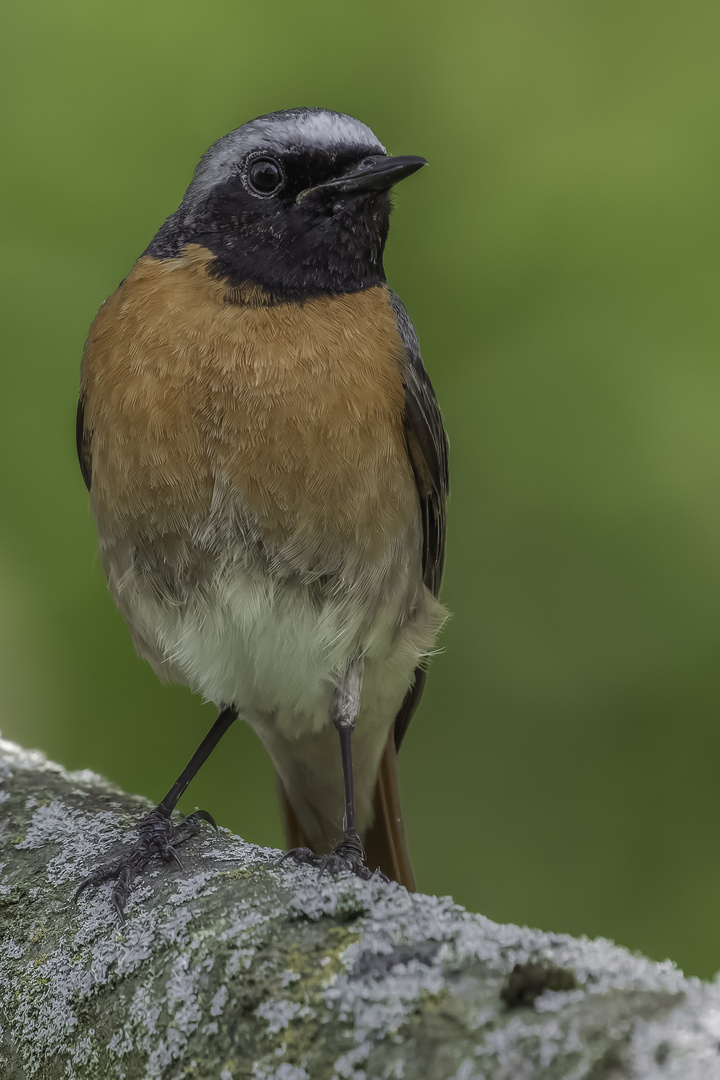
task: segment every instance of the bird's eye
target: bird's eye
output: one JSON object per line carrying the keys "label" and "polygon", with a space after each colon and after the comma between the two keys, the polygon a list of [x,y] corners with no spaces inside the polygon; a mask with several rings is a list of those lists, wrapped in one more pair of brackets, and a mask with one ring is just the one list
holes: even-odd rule
{"label": "bird's eye", "polygon": [[247,171],[247,182],[253,193],[264,196],[272,195],[282,186],[284,177],[280,167],[272,158],[256,158],[250,165]]}

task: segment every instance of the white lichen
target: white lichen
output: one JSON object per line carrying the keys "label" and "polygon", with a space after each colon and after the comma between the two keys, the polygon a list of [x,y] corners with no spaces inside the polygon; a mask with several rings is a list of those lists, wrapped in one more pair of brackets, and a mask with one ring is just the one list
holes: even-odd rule
{"label": "white lichen", "polygon": [[[417,1040],[427,1014],[440,1032],[451,1031],[447,1052],[455,1056],[441,1076],[462,1080],[544,1075],[583,1077],[614,1039],[638,1079],[715,1080],[720,1076],[720,986],[687,979],[670,963],[655,964],[604,941],[589,941],[497,924],[459,908],[451,899],[411,895],[398,886],[341,875],[335,879],[279,861],[279,852],[255,848],[229,833],[204,830],[184,847],[184,871],[158,862],[134,887],[123,927],[112,914],[109,883],[71,900],[78,882],[101,860],[129,843],[146,804],[123,797],[91,773],[68,774],[42,757],[0,741],[0,770],[4,801],[22,826],[19,837],[0,827],[0,904],[5,924],[0,949],[0,1054],[21,1053],[17,1076],[115,1080],[139,1075],[155,1080],[215,1074],[224,1080],[249,1073],[245,1040],[251,1035],[255,1080],[305,1080],[316,1075],[309,1056],[332,1044],[335,1061],[324,1061],[323,1073],[344,1080],[403,1080],[426,1067]],[[568,991],[549,988],[530,1006],[509,1010],[499,993],[516,964],[572,972]],[[320,1041],[303,1033],[323,1031]]]}

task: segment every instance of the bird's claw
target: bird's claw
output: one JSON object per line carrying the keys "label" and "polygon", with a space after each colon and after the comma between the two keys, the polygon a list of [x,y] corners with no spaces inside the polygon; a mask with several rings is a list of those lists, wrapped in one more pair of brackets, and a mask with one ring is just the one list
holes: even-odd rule
{"label": "bird's claw", "polygon": [[290,858],[298,865],[310,865],[317,869],[321,878],[326,872],[334,876],[342,872],[349,872],[364,880],[377,880],[388,882],[388,878],[379,870],[371,871],[365,864],[365,854],[358,833],[353,829],[348,831],[331,853],[321,856],[306,847],[291,849],[282,856],[281,863]]}
{"label": "bird's claw", "polygon": [[207,811],[199,810],[181,821],[176,826],[171,820],[170,812],[160,806],[149,813],[140,824],[138,837],[132,848],[121,858],[101,865],[84,878],[73,895],[76,900],[86,888],[97,886],[109,880],[115,880],[111,898],[112,905],[121,923],[125,920],[125,908],[134,880],[157,855],[166,863],[173,862],[182,870],[182,864],[175,848],[197,834],[203,821],[208,822],[217,830],[214,820]]}

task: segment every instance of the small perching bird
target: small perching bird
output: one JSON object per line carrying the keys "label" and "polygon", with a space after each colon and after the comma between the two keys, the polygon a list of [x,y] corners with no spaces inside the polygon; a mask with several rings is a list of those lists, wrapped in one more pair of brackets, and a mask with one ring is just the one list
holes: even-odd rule
{"label": "small perching bird", "polygon": [[121,918],[133,879],[156,854],[168,859],[208,814],[200,810],[175,826],[170,817],[189,782],[238,715],[260,736],[277,770],[288,840],[295,859],[367,876],[377,869],[412,889],[413,879],[405,848],[397,789],[395,755],[423,690],[426,661],[446,614],[438,598],[444,556],[448,442],[410,318],[385,281],[382,257],[389,224],[391,187],[426,163],[419,157],[390,157],[369,128],[354,118],[323,109],[298,108],[261,116],[220,139],[204,154],[179,208],[167,219],[127,277],[101,308],[91,328],[83,359],[77,431],[79,457],[97,525],[100,556],[112,594],[139,651],[162,679],[184,684],[218,705],[220,717],[164,799],[141,823],[138,841],[119,860],[99,867],[80,888],[114,877],[113,903]]}

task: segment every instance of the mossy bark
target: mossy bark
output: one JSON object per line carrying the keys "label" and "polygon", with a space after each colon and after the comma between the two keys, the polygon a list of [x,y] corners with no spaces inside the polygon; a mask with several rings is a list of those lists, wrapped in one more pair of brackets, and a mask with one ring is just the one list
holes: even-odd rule
{"label": "mossy bark", "polygon": [[206,830],[182,848],[183,870],[159,862],[134,890],[123,927],[109,908],[109,884],[73,902],[76,885],[98,860],[115,855],[146,808],[144,801],[124,795],[90,772],[69,774],[37,754],[0,740],[0,1074],[1,1078],[167,1080],[271,1080],[401,1080],[495,1080],[637,1078],[720,1079],[720,987],[685,979],[671,963],[656,964],[609,944],[495,924],[442,898],[408,894],[402,887],[343,876],[333,880],[279,861],[279,852],[255,847],[225,831]]}

